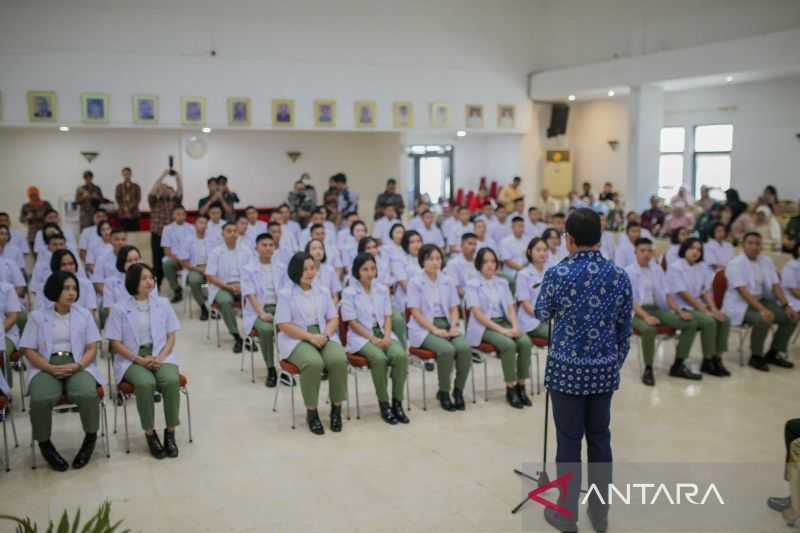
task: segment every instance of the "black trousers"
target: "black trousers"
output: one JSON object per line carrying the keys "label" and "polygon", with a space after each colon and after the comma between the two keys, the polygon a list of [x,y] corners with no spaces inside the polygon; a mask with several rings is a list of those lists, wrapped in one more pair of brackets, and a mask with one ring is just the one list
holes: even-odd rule
{"label": "black trousers", "polygon": [[[594,484],[607,502],[608,486],[612,480],[612,456],[610,428],[610,407],[613,393],[582,396],[576,396],[550,391],[557,437],[556,463],[559,477],[569,473],[573,475],[568,485],[567,495],[560,494],[559,504],[573,512],[573,518],[577,519],[579,495],[581,484],[581,449],[583,437],[587,440],[589,486]],[[609,507],[603,504],[593,495],[589,502],[590,511],[597,516],[606,516]]]}
{"label": "black trousers", "polygon": [[161,235],[155,233],[151,233],[151,249],[153,264],[152,266],[156,276],[156,290],[159,291],[164,278],[164,274],[162,261],[163,257],[163,250],[161,246]]}
{"label": "black trousers", "polygon": [[800,438],[800,418],[788,420],[785,425],[785,435],[786,457],[786,462],[789,463],[789,456],[790,446],[793,441]]}
{"label": "black trousers", "polygon": [[128,232],[132,232],[139,231],[139,222],[138,218],[134,219],[119,219],[122,229]]}

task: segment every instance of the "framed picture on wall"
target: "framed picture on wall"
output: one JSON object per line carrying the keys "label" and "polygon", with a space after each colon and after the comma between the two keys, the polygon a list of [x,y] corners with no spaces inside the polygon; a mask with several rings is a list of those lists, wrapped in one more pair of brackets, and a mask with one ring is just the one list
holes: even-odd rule
{"label": "framed picture on wall", "polygon": [[413,111],[414,111],[413,103],[406,101],[398,101],[393,103],[393,124],[394,128],[412,128],[414,121]]}
{"label": "framed picture on wall", "polygon": [[314,105],[314,109],[315,125],[318,127],[336,127],[336,100],[325,100],[315,100]]}
{"label": "framed picture on wall", "polygon": [[104,124],[109,122],[109,95],[104,93],[81,93],[81,98],[82,122],[89,124]]}
{"label": "framed picture on wall", "polygon": [[272,125],[279,127],[294,127],[295,109],[295,105],[294,100],[288,99],[273,99],[271,107],[272,119]]}
{"label": "framed picture on wall", "polygon": [[373,101],[356,101],[354,105],[355,121],[356,127],[363,128],[368,128],[375,127],[376,121],[376,103]]}
{"label": "framed picture on wall", "polygon": [[28,114],[30,122],[56,122],[58,117],[57,110],[57,97],[55,92],[49,91],[28,91],[27,96]]}
{"label": "framed picture on wall", "polygon": [[431,105],[431,114],[430,119],[431,127],[436,128],[446,128],[450,126],[450,116],[448,104],[436,102]]}
{"label": "framed picture on wall", "polygon": [[498,105],[497,118],[497,127],[505,129],[510,129],[515,127],[515,107],[512,105]]}
{"label": "framed picture on wall", "polygon": [[132,98],[132,105],[133,119],[135,123],[147,125],[157,124],[159,120],[159,100],[157,96],[153,95],[134,95]]}
{"label": "framed picture on wall", "polygon": [[479,129],[484,127],[483,106],[479,105],[469,104],[465,106],[465,126],[469,129]]}
{"label": "framed picture on wall", "polygon": [[185,96],[181,98],[181,123],[186,126],[201,126],[205,124],[205,120],[206,102],[204,97],[198,96]]}
{"label": "framed picture on wall", "polygon": [[246,97],[231,97],[227,99],[228,122],[229,126],[251,126],[251,99]]}

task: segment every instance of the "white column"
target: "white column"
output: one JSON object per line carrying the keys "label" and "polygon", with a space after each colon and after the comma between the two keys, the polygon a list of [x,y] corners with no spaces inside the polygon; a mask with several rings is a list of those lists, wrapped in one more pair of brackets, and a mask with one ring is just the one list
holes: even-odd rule
{"label": "white column", "polygon": [[659,150],[660,133],[664,119],[663,90],[658,86],[647,85],[639,87],[633,87],[629,97],[628,110],[630,133],[630,148],[628,152],[628,167],[626,201],[626,209],[640,211],[646,208],[650,196],[657,193],[658,185]]}

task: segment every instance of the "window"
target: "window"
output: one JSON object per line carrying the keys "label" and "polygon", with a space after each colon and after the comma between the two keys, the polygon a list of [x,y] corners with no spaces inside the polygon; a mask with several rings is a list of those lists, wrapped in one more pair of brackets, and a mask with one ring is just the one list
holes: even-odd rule
{"label": "window", "polygon": [[694,196],[699,198],[701,186],[705,186],[711,188],[710,194],[712,198],[719,199],[724,198],[724,191],[730,187],[731,177],[731,157],[733,134],[733,125],[727,124],[705,125],[695,127],[694,134]]}
{"label": "window", "polygon": [[685,127],[666,127],[661,129],[660,136],[660,152],[658,182],[658,196],[667,201],[675,195],[683,184],[684,153],[685,147]]}

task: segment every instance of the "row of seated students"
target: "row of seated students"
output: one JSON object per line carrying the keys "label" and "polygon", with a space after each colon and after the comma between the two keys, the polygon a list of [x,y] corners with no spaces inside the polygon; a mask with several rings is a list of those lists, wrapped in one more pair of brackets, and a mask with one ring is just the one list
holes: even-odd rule
{"label": "row of seated students", "polygon": [[[368,357],[383,419],[390,424],[409,421],[401,407],[407,367],[406,346],[427,348],[437,354],[440,405],[447,411],[465,409],[463,389],[471,367],[471,347],[485,341],[495,345],[501,358],[509,405],[518,408],[531,404],[524,387],[530,363],[530,336],[547,338],[547,325],[538,322],[534,310],[544,272],[566,256],[559,228],[563,229],[563,217],[554,217],[553,227],[528,240],[525,218],[513,216],[506,235],[499,233],[500,218],[452,221],[467,232],[450,231],[444,246],[424,240],[433,233],[432,213],[423,210],[418,217],[422,232],[405,227],[389,215],[375,224],[383,239],[368,237],[366,225],[354,214],[335,238],[322,210],[317,210],[305,231],[290,220],[288,206],[280,206],[270,224],[259,221],[254,208],[232,223],[223,223],[216,207],[190,225],[182,207],[174,209],[175,222],[164,229],[164,269],[177,301],[181,297],[177,271],[185,268],[192,294],[202,308],[201,319],[208,319],[208,305],[216,303],[234,341],[234,353],[243,349],[235,312],[236,302],[243,304],[244,331],[256,330],[268,370],[266,386],[277,385],[273,337],[276,325],[278,353],[300,368],[300,380],[311,432],[324,433],[317,411],[321,369],[327,370],[331,385],[331,430],[342,430],[341,403],[346,396],[347,359],[343,349]],[[785,355],[797,318],[800,274],[797,257],[785,267],[781,284],[769,258],[760,254],[760,239],[756,233],[745,237],[744,253],[726,266],[729,284],[723,308],[719,310],[710,296],[712,270],[702,261],[703,243],[688,239],[680,243],[674,265],[665,272],[653,262],[652,242],[639,236],[634,222],[615,244],[614,259],[629,242],[635,260],[625,265],[635,291],[635,326],[641,336],[646,367],[642,379],[648,385],[654,384],[652,369],[656,326],[664,324],[681,331],[671,376],[699,379],[684,363],[696,333],[700,329],[704,359],[701,371],[720,377],[728,374],[722,363],[730,323],[753,325],[751,365],[764,371],[770,365],[792,367]],[[102,295],[99,320],[119,357],[115,357],[115,377],[159,387],[160,356],[171,357],[178,323],[168,304],[157,297],[155,307],[172,316],[155,322],[168,328],[149,340],[173,337],[155,352],[134,336],[126,340],[111,308],[123,309],[116,315],[144,313],[134,301],[146,306],[156,285],[148,267],[141,267],[139,250],[125,245],[125,235],[99,219],[85,255],[85,269],[67,249],[71,244],[57,226],[42,229],[44,248],[39,255],[29,287],[41,308],[59,300],[61,292],[46,287],[58,270],[73,273],[78,306],[92,312],[97,306],[95,294]],[[168,426],[162,447],[152,428],[152,407],[143,394],[136,398],[152,455],[178,454],[170,429],[177,425],[177,394],[165,404]],[[351,328],[344,348],[338,338],[339,311]],[[763,353],[764,340],[773,321],[779,325],[769,352]],[[43,430],[37,440],[46,457],[54,458]],[[460,308],[471,311],[464,335],[460,330]],[[21,310],[18,281],[9,289]],[[93,446],[91,424],[87,423],[87,447]],[[17,325],[17,316],[6,321],[8,333]],[[388,395],[387,368],[392,379],[391,402]],[[608,254],[609,242],[601,242],[599,253]],[[501,239],[499,246],[485,232],[489,230]],[[27,354],[37,347],[20,344]],[[771,295],[782,307],[764,298]],[[404,312],[411,311],[407,328]],[[445,266],[446,249],[452,253]]]}

